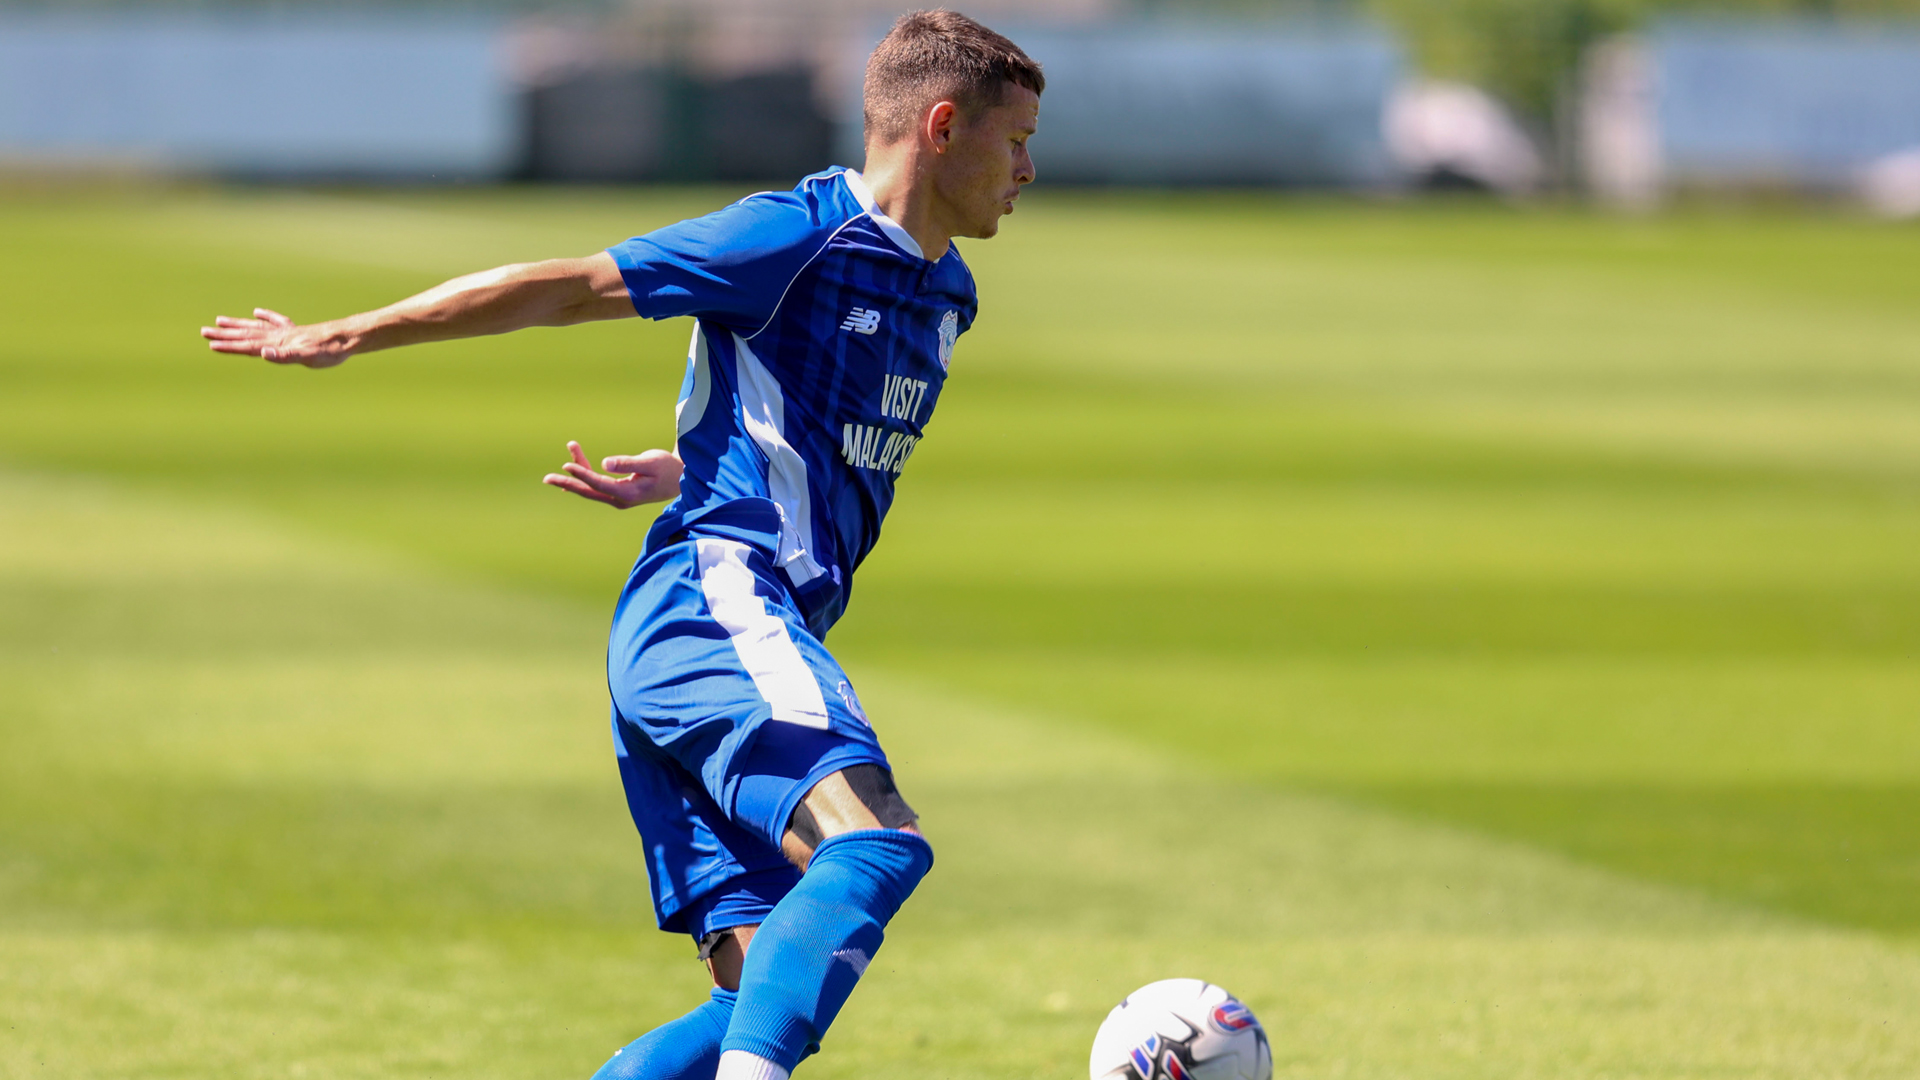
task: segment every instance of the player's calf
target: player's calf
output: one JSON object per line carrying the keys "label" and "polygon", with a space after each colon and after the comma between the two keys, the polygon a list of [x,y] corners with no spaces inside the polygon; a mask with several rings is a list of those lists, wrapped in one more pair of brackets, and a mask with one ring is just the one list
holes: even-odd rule
{"label": "player's calf", "polygon": [[734,991],[715,987],[707,1002],[683,1016],[659,1027],[622,1048],[594,1074],[593,1080],[710,1080],[715,1074],[720,1056],[720,1045],[729,1027],[737,996]]}

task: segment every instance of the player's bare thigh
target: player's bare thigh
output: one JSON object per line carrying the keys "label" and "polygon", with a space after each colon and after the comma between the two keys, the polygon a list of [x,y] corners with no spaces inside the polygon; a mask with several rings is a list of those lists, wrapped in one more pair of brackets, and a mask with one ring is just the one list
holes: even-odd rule
{"label": "player's bare thigh", "polygon": [[889,771],[875,765],[857,765],[822,778],[803,798],[790,821],[782,842],[783,854],[804,873],[818,843],[827,838],[853,831],[892,827],[917,832],[917,817],[894,786]]}
{"label": "player's bare thigh", "polygon": [[[893,827],[918,834],[917,819],[890,827],[883,819],[898,821],[905,806],[888,779],[884,790],[877,790],[872,775],[849,778],[846,769],[823,778],[802,798],[802,805],[810,820],[803,823],[801,811],[795,811],[795,822],[807,826],[801,830],[790,826],[783,838],[783,854],[804,872],[819,840],[853,831]],[[737,990],[745,953],[758,926],[740,926],[712,946],[706,962],[716,988]],[[818,840],[809,839],[817,833]]]}

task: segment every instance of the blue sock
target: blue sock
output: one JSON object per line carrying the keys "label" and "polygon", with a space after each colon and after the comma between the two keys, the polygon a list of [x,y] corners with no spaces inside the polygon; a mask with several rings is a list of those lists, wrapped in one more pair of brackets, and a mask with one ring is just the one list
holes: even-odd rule
{"label": "blue sock", "polygon": [[741,1051],[766,1059],[783,1070],[791,1070],[802,1058],[818,1049],[819,1042],[880,946],[884,928],[933,863],[932,847],[918,834],[878,828],[841,834],[821,841],[800,883],[774,907],[753,938],[745,959],[736,1010],[721,1047],[723,1051]]}
{"label": "blue sock", "polygon": [[714,988],[710,1000],[681,1017],[660,1026],[620,1050],[594,1074],[593,1080],[713,1080],[720,1054],[720,1045],[734,1010],[737,992]]}

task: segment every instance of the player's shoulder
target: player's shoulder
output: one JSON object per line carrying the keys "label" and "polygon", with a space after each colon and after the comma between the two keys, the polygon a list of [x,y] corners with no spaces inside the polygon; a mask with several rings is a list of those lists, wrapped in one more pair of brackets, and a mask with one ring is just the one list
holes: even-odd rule
{"label": "player's shoulder", "polygon": [[825,238],[867,212],[844,178],[851,171],[835,167],[804,177],[792,190],[756,192],[743,198],[721,211],[720,215],[732,219],[737,228],[765,230],[769,235],[811,235]]}
{"label": "player's shoulder", "polygon": [[[815,254],[836,250],[843,257],[889,264],[898,272],[919,273],[928,261],[912,235],[880,209],[860,172],[838,166],[804,177],[792,190],[759,192],[739,200],[725,212],[736,215],[748,234],[759,233],[767,239],[805,236]],[[975,286],[972,272],[956,247],[950,245],[946,254],[935,262],[933,273],[945,290],[972,296]]]}

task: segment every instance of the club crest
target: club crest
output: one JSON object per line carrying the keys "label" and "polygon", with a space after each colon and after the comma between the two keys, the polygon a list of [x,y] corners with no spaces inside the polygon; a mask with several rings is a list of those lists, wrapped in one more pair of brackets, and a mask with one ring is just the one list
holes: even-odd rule
{"label": "club crest", "polygon": [[938,360],[944,372],[949,368],[958,333],[958,313],[954,310],[948,310],[943,317],[938,330]]}

